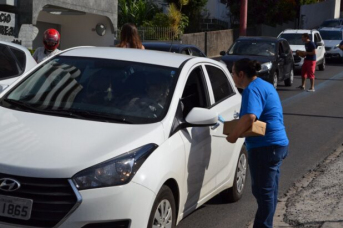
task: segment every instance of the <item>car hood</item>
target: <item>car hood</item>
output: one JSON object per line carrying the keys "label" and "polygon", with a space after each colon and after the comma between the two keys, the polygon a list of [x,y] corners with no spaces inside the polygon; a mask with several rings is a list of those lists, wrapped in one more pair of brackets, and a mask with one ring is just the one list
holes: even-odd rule
{"label": "car hood", "polygon": [[290,47],[293,52],[294,54],[296,50],[305,51],[305,45],[290,45]]}
{"label": "car hood", "polygon": [[69,178],[78,172],[82,170],[142,146],[149,143],[153,143],[160,145],[164,140],[164,135],[162,123],[136,125],[99,122],[23,112],[7,109],[0,106],[0,173],[5,173],[15,175],[23,176],[55,178]]}
{"label": "car hood", "polygon": [[337,45],[342,41],[340,40],[324,40],[325,44],[325,47],[330,47],[331,48]]}
{"label": "car hood", "polygon": [[222,56],[221,60],[226,63],[227,66],[230,71],[232,70],[233,63],[239,60],[244,58],[248,58],[252,60],[255,60],[261,63],[261,64],[267,62],[273,61],[276,58],[272,56],[258,56],[240,55],[224,55],[226,56]]}

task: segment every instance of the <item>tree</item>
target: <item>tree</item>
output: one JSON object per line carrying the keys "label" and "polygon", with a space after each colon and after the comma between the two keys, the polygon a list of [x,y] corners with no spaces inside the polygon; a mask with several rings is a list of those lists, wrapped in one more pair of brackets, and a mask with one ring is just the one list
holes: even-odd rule
{"label": "tree", "polygon": [[176,0],[166,0],[169,4],[173,3],[180,10],[183,15],[189,18],[189,26],[185,27],[185,31],[190,32],[194,32],[199,31],[200,22],[199,24],[199,22],[202,17],[201,14],[208,0],[188,0],[188,4],[184,5],[181,4],[185,2],[184,1]]}
{"label": "tree", "polygon": [[157,13],[161,11],[152,1],[146,0],[119,0],[118,3],[118,27],[121,27],[123,24],[128,23],[133,23],[138,27],[143,25],[145,21],[148,21],[153,19],[153,18],[156,14]]}
{"label": "tree", "polygon": [[[296,0],[248,0],[248,26],[259,24],[265,24],[273,26],[294,20],[296,16],[297,8]],[[236,0],[228,0],[227,3],[232,15],[229,16],[236,21],[239,18],[240,12],[240,1]]]}

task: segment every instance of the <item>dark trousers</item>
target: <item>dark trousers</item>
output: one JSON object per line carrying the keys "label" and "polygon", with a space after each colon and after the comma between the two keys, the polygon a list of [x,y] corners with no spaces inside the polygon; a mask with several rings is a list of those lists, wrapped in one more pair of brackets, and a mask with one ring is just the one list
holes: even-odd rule
{"label": "dark trousers", "polygon": [[282,161],[288,154],[288,146],[269,146],[267,147],[252,148],[248,152],[248,160],[250,169],[252,188],[252,192],[257,201],[258,207],[255,217],[254,224],[253,228],[273,228],[273,219],[275,212],[277,204],[278,192],[278,185],[280,173],[280,168]]}

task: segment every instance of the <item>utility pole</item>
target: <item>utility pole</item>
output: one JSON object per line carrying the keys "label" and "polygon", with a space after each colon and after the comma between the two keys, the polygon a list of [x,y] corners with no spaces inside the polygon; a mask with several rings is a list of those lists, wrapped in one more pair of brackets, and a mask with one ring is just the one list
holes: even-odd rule
{"label": "utility pole", "polygon": [[240,17],[240,36],[246,36],[247,24],[247,12],[248,4],[248,0],[241,0]]}

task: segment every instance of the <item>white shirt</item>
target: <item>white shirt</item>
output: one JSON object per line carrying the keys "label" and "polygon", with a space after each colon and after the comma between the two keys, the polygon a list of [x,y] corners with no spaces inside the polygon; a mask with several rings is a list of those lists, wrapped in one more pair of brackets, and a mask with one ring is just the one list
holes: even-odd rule
{"label": "white shirt", "polygon": [[37,48],[33,55],[33,58],[37,61],[35,62],[39,63],[44,60],[48,58],[61,52],[59,49],[56,49],[52,52],[45,51],[45,48],[44,47],[41,47]]}

